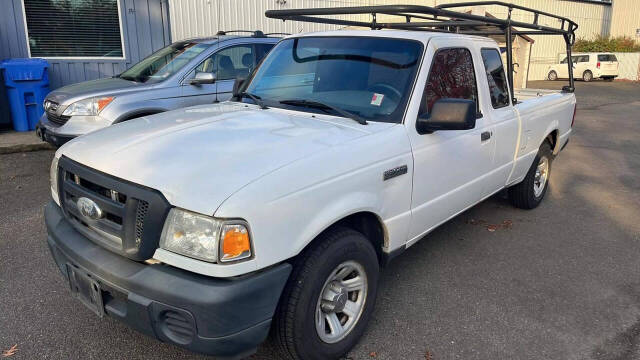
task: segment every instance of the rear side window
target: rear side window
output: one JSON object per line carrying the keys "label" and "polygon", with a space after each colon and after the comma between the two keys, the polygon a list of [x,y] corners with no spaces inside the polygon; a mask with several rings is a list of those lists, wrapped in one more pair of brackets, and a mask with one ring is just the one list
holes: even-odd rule
{"label": "rear side window", "polygon": [[491,100],[493,108],[501,108],[510,104],[509,97],[509,92],[505,73],[501,57],[496,49],[482,49],[481,51],[483,62],[487,77],[490,93]]}
{"label": "rear side window", "polygon": [[465,48],[450,48],[437,51],[434,57],[424,92],[420,108],[420,115],[429,113],[437,100],[443,98],[454,98],[474,100],[478,107],[477,94],[477,88],[472,56],[469,50]]}
{"label": "rear side window", "polygon": [[608,54],[604,54],[602,55],[598,55],[598,61],[617,61],[617,58],[614,56],[616,55]]}
{"label": "rear side window", "polygon": [[578,62],[589,62],[589,55],[584,55],[579,57]]}

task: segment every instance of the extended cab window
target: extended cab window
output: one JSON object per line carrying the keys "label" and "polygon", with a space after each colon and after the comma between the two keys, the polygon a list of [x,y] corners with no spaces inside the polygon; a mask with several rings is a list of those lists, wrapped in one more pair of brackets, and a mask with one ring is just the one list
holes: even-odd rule
{"label": "extended cab window", "polygon": [[437,51],[434,57],[424,92],[420,110],[420,115],[429,113],[437,100],[443,98],[452,98],[467,99],[475,101],[478,107],[477,87],[472,56],[469,50],[465,48],[450,48]]}
{"label": "extended cab window", "polygon": [[510,104],[509,97],[509,92],[505,73],[501,57],[496,49],[482,49],[481,52],[484,66],[487,76],[491,100],[493,108],[501,108]]}

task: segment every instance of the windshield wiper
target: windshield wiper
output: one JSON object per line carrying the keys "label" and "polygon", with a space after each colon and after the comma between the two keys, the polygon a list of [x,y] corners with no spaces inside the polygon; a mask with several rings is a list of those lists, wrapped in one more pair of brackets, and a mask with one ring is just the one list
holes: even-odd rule
{"label": "windshield wiper", "polygon": [[338,113],[342,116],[353,120],[363,125],[367,125],[367,121],[363,118],[357,115],[347,111],[325,103],[317,101],[306,100],[302,99],[289,99],[285,100],[280,101],[281,104],[304,107],[315,108],[323,110],[329,109],[334,111]]}
{"label": "windshield wiper", "polygon": [[268,109],[268,106],[265,105],[264,101],[262,101],[260,96],[250,93],[245,91],[239,94],[240,99],[242,99],[242,97],[248,97],[252,100],[258,105],[259,105],[261,109]]}

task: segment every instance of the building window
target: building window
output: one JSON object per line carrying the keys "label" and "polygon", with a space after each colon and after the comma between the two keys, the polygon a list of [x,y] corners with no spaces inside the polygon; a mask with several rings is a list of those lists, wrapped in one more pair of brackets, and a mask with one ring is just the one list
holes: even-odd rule
{"label": "building window", "polygon": [[124,54],[122,41],[120,16],[118,0],[24,0],[25,19],[27,28],[27,38],[31,57],[41,57],[50,58],[54,57],[69,58],[123,58]]}

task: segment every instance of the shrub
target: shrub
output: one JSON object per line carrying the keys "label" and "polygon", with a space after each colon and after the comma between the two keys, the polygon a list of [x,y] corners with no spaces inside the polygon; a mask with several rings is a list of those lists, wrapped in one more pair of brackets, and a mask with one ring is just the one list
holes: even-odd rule
{"label": "shrub", "polygon": [[595,39],[589,40],[583,38],[581,39],[577,39],[572,48],[573,51],[578,52],[640,52],[640,44],[629,37],[624,36],[615,38],[602,36],[597,36]]}

